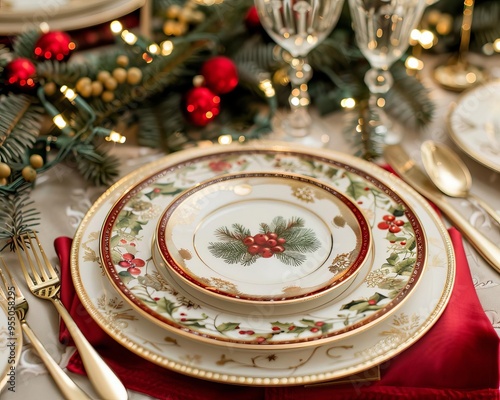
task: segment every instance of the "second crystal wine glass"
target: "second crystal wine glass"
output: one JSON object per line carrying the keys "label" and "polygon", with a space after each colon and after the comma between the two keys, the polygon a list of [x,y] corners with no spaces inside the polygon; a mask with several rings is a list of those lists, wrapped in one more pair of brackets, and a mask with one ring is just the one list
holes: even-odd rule
{"label": "second crystal wine glass", "polygon": [[[357,44],[363,54],[370,64],[371,68],[367,72],[365,76],[365,82],[371,93],[370,104],[372,113],[378,114],[378,130],[388,132],[388,128],[380,122],[381,118],[379,98],[389,91],[393,83],[393,78],[389,70],[390,66],[405,53],[409,45],[411,31],[415,29],[421,18],[426,5],[426,0],[348,0]],[[399,135],[391,135],[387,134],[386,141],[396,141]]]}
{"label": "second crystal wine glass", "polygon": [[308,107],[310,100],[307,87],[308,82],[312,75],[312,70],[306,59],[307,54],[330,34],[337,22],[345,0],[255,0],[255,4],[262,25],[274,41],[291,54],[288,60],[290,65],[289,76],[292,88],[289,100],[291,112],[284,120],[282,129],[289,135],[293,137],[304,137],[310,134],[311,118],[309,114]]}

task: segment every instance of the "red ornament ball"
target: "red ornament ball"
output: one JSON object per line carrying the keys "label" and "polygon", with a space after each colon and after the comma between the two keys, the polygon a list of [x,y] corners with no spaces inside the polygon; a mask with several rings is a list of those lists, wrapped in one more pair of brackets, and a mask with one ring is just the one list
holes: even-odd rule
{"label": "red ornament ball", "polygon": [[30,59],[24,58],[16,58],[7,64],[4,69],[4,74],[6,86],[10,87],[12,89],[19,90],[23,92],[31,92],[36,86],[36,68],[34,64]]}
{"label": "red ornament ball", "polygon": [[35,44],[34,53],[37,59],[44,60],[66,61],[70,56],[72,52],[76,47],[70,36],[66,33],[61,31],[52,31],[41,35]]}
{"label": "red ornament ball", "polygon": [[233,61],[227,57],[221,56],[217,56],[206,61],[201,68],[201,73],[205,80],[205,84],[213,93],[220,94],[224,94],[233,90],[238,84],[238,71]]}
{"label": "red ornament ball", "polygon": [[260,29],[261,27],[260,19],[258,13],[258,12],[255,6],[251,6],[248,11],[244,21],[246,26],[249,31],[256,31]]}
{"label": "red ornament ball", "polygon": [[188,120],[192,123],[198,126],[205,126],[215,118],[220,113],[220,98],[206,87],[195,87],[186,94],[185,103],[185,109]]}

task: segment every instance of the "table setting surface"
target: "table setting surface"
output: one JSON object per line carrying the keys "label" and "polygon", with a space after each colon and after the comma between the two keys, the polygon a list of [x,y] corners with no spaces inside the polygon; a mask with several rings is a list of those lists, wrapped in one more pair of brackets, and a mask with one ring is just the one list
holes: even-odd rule
{"label": "table setting surface", "polygon": [[[74,174],[70,166],[59,165],[38,178],[32,197],[40,210],[39,238],[52,264],[57,266],[62,281],[61,300],[84,334],[127,387],[129,399],[214,399],[228,396],[246,399],[297,399],[313,395],[323,398],[420,398],[498,398],[500,314],[500,276],[439,210],[399,178],[383,158],[373,163],[355,158],[342,132],[348,110],[321,117],[313,112],[313,118],[328,128],[330,139],[326,150],[288,144],[260,141],[243,145],[201,147],[166,155],[157,149],[117,144],[109,150],[121,159],[120,180],[109,188],[95,187]],[[202,293],[171,271],[162,271],[163,253],[153,245],[166,206],[175,198],[198,183],[219,177],[249,179],[248,173],[283,174],[288,179],[295,174],[332,186],[355,203],[351,208],[364,216],[357,229],[370,224],[373,240],[365,254],[367,262],[361,263],[344,289],[311,300],[314,307],[305,302],[272,306],[279,311],[252,321],[253,306],[232,302],[229,311],[220,312],[228,298]],[[461,95],[441,89],[424,70],[421,77],[436,105],[436,118],[420,133],[403,128],[401,145],[423,170],[419,145],[430,139],[455,149],[472,173],[472,192],[500,212],[499,172],[488,158],[474,159],[477,149],[464,151],[463,139],[450,133],[450,124],[457,124]],[[93,399],[101,398],[87,377],[68,330],[51,305],[25,292],[30,305],[29,322],[50,354]],[[0,398],[63,398],[29,342],[17,349],[16,392],[2,391]],[[500,243],[499,227],[471,200],[449,198],[449,203],[473,226],[494,243]],[[405,249],[402,260],[413,258],[410,268],[391,282],[394,286],[373,288],[395,270],[374,267],[384,264],[384,255],[398,246]],[[388,210],[403,209],[400,218],[405,236],[389,243],[386,228],[376,228]],[[492,75],[500,78],[499,56],[478,59],[490,68]],[[182,267],[192,266],[182,247],[176,260]],[[304,206],[295,198],[286,201],[309,215],[313,206]],[[8,266],[19,263],[14,252],[2,255]],[[200,259],[216,257],[193,246],[192,250]],[[361,196],[349,192],[355,183],[364,187]],[[436,56],[425,60],[429,70],[441,60]],[[19,283],[23,281],[20,269],[11,268]],[[369,299],[360,315],[360,298]],[[193,297],[199,304],[195,306],[185,300]],[[118,219],[127,210],[128,221]],[[173,220],[182,227],[190,222]],[[303,331],[292,330],[305,323]],[[308,168],[314,164],[323,172]],[[279,318],[279,330],[272,332]],[[261,268],[260,259],[252,268]]]}

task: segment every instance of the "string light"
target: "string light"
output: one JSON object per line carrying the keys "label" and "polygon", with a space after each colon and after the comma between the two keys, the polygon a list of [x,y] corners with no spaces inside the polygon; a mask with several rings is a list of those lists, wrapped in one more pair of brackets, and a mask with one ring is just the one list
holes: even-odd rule
{"label": "string light", "polygon": [[341,107],[348,109],[352,109],[356,106],[356,102],[355,99],[351,98],[343,98],[340,103]]}
{"label": "string light", "polygon": [[222,135],[218,137],[218,143],[222,145],[226,145],[231,144],[233,140],[231,135]]}
{"label": "string light", "polygon": [[61,130],[65,129],[67,126],[67,124],[65,120],[61,114],[56,114],[52,119],[55,125]]}
{"label": "string light", "polygon": [[104,140],[122,144],[125,143],[126,139],[126,137],[115,131],[111,130],[108,136],[106,136]]}
{"label": "string light", "polygon": [[264,92],[265,96],[268,97],[273,97],[275,96],[275,92],[274,88],[270,79],[265,79],[259,82],[259,89]]}
{"label": "string light", "polygon": [[417,70],[419,71],[423,69],[424,67],[424,62],[419,59],[413,56],[409,56],[405,61],[405,67],[412,70]]}
{"label": "string light", "polygon": [[66,98],[72,102],[74,102],[78,95],[77,94],[74,90],[65,85],[62,85],[60,89],[61,93],[63,93]]}

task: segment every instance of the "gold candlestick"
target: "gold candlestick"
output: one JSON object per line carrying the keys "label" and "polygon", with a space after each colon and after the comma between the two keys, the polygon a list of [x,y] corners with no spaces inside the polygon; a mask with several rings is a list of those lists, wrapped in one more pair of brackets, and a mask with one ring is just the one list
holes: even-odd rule
{"label": "gold candlestick", "polygon": [[450,60],[447,64],[436,67],[434,74],[435,80],[442,86],[447,89],[457,91],[461,91],[478,84],[484,81],[487,77],[486,72],[480,67],[470,63],[467,58],[469,48],[471,32],[471,27],[473,18],[474,0],[465,0],[461,30],[460,47],[457,55]]}

